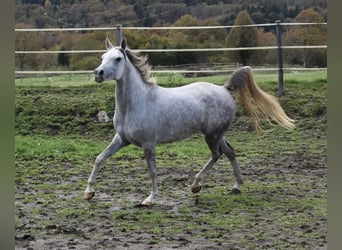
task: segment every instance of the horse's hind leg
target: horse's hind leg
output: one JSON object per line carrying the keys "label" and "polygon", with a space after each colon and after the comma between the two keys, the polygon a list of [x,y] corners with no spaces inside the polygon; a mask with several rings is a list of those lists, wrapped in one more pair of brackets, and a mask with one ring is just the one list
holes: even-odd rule
{"label": "horse's hind leg", "polygon": [[196,193],[200,191],[202,186],[201,183],[201,181],[206,173],[217,161],[222,154],[223,152],[220,151],[218,142],[217,137],[213,137],[207,136],[205,138],[210,150],[211,150],[212,154],[212,156],[211,158],[203,168],[195,175],[195,179],[192,185],[192,189],[191,189],[193,193]]}
{"label": "horse's hind leg", "polygon": [[102,163],[110,156],[114,154],[118,151],[123,147],[128,145],[129,143],[122,140],[120,136],[116,134],[113,139],[111,143],[107,146],[105,150],[98,155],[95,161],[95,163],[90,176],[89,175],[88,183],[87,187],[84,193],[84,200],[88,200],[92,199],[95,193],[93,186],[94,183],[99,169]]}
{"label": "horse's hind leg", "polygon": [[223,137],[219,142],[220,150],[227,156],[230,161],[232,165],[234,174],[236,179],[236,181],[231,192],[236,194],[241,192],[240,189],[240,185],[243,184],[243,180],[241,176],[240,169],[238,165],[235,157],[235,153],[233,147],[226,141],[225,141]]}

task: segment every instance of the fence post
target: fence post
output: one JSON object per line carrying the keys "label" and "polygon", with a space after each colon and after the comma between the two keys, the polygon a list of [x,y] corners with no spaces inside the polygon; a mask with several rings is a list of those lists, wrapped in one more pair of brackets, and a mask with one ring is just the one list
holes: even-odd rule
{"label": "fence post", "polygon": [[122,25],[120,24],[117,25],[116,36],[116,45],[119,46],[120,46],[122,38]]}
{"label": "fence post", "polygon": [[280,20],[276,20],[276,30],[277,42],[278,50],[277,48],[278,54],[278,65],[279,69],[278,76],[278,92],[280,96],[283,96],[284,94],[284,89],[283,84],[284,86],[283,79],[283,63],[282,52],[282,48],[281,31]]}

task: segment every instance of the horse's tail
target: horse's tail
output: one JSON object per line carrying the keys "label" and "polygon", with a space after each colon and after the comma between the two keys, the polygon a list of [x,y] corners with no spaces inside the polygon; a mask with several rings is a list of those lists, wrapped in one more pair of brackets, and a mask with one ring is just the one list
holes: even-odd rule
{"label": "horse's tail", "polygon": [[283,127],[287,129],[292,129],[295,127],[294,120],[288,117],[284,111],[275,97],[265,92],[258,87],[254,79],[252,70],[248,65],[237,70],[233,73],[231,78],[229,82],[227,82],[225,86],[228,90],[232,90],[237,98],[237,101],[241,104],[255,124],[256,131],[260,130],[260,121],[264,119],[268,121],[274,121]]}

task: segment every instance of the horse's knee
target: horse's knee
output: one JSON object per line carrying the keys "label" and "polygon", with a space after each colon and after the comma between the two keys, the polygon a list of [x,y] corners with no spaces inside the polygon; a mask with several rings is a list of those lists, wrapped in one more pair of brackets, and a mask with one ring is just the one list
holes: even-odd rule
{"label": "horse's knee", "polygon": [[95,161],[95,165],[101,165],[104,160],[101,156],[102,155],[100,155],[96,157]]}

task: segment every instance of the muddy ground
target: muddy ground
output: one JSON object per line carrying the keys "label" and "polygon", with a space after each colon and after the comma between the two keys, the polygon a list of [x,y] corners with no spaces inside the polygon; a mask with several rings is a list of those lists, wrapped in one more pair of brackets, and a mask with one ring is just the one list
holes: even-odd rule
{"label": "muddy ground", "polygon": [[[273,158],[255,159],[247,166],[242,168],[245,184],[240,195],[229,194],[229,190],[234,181],[225,159],[219,161],[207,177],[202,191],[195,195],[190,192],[190,185],[195,172],[194,167],[181,168],[173,167],[178,164],[176,158],[168,164],[159,167],[160,195],[152,208],[142,208],[137,205],[147,195],[149,184],[147,178],[137,178],[137,176],[146,174],[143,159],[133,161],[130,169],[114,170],[111,166],[115,159],[107,163],[100,175],[105,175],[105,182],[99,181],[96,196],[89,202],[82,200],[84,185],[88,176],[86,170],[78,176],[69,175],[46,179],[42,170],[41,175],[26,180],[26,183],[17,183],[16,196],[16,249],[261,249],[280,248],[303,249],[327,249],[327,226],[326,213],[321,214],[318,210],[326,211],[327,183],[327,161],[326,156],[306,157],[305,151],[290,155],[278,155]],[[204,220],[205,216],[216,217],[232,217],[231,224],[214,226]],[[145,228],[139,221],[141,214],[154,216],[154,213],[161,213],[169,219],[155,218],[155,226],[148,221]],[[233,208],[227,211],[217,212],[222,199],[231,199]],[[311,204],[296,206],[296,203],[311,195],[312,199],[323,200],[322,204]],[[239,199],[245,200],[251,197],[270,203],[271,207],[250,203],[240,203]],[[68,206],[71,211],[65,214],[57,212],[64,206]],[[62,186],[70,185],[77,184],[74,190],[65,191]],[[29,200],[23,198],[29,194],[36,196]],[[45,197],[44,192],[51,195],[49,200],[39,197]],[[73,166],[63,163],[66,170]],[[239,225],[239,217],[244,218],[241,222],[245,225]],[[170,226],[178,231],[166,230]],[[281,186],[281,182],[289,184]],[[138,227],[133,227],[136,221]],[[126,223],[127,227],[120,225]],[[81,187],[77,183],[83,183]]]}

